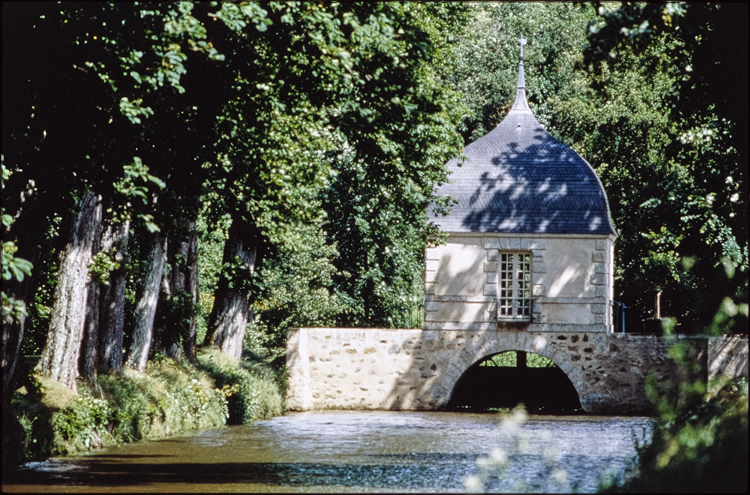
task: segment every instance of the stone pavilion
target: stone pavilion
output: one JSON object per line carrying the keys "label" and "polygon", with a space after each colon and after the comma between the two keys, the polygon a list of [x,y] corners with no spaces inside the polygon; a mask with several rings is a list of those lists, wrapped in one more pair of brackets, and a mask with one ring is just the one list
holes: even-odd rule
{"label": "stone pavilion", "polygon": [[430,212],[431,220],[447,235],[447,244],[426,249],[425,300],[425,330],[471,330],[506,329],[510,330],[612,332],[613,264],[615,233],[611,220],[607,197],[601,182],[590,165],[572,149],[550,135],[536,119],[527,102],[523,58],[525,40],[521,38],[521,51],[515,103],[503,121],[493,130],[464,149],[464,161],[455,159],[448,162],[449,182],[438,189],[437,194],[450,196],[458,202],[446,217]]}

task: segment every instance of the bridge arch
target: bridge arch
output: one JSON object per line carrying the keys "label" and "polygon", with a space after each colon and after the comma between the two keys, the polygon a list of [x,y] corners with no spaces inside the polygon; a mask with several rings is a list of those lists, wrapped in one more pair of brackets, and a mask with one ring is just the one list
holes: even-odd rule
{"label": "bridge arch", "polygon": [[446,408],[451,411],[483,411],[504,408],[511,408],[523,403],[529,411],[545,414],[560,414],[581,413],[582,407],[579,394],[566,374],[552,361],[545,358],[540,360],[541,355],[522,351],[506,351],[501,353],[488,355],[471,365],[459,378],[451,391]]}
{"label": "bridge arch", "polygon": [[447,406],[453,392],[461,377],[472,367],[488,356],[513,351],[520,351],[540,355],[552,361],[565,375],[572,385],[584,410],[586,406],[583,395],[589,388],[581,367],[572,362],[569,354],[558,350],[558,345],[551,340],[551,336],[525,334],[520,332],[509,333],[501,339],[496,338],[496,335],[485,335],[491,332],[476,332],[464,346],[458,359],[451,365],[446,367],[440,387],[444,390],[445,401],[443,406]]}

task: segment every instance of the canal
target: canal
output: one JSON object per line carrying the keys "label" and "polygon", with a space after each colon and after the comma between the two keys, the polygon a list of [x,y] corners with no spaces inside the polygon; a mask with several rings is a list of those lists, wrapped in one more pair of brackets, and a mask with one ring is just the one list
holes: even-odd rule
{"label": "canal", "polygon": [[[636,454],[635,442],[650,440],[654,421],[644,417],[563,416],[530,416],[522,422],[500,421],[497,414],[368,411],[362,412],[335,411],[294,413],[249,425],[201,431],[190,435],[141,442],[25,465],[15,477],[3,481],[3,492],[409,492],[463,492],[465,478],[487,473],[485,489],[490,491],[593,492],[605,476],[621,480],[631,475]],[[492,460],[506,462],[501,469]]]}

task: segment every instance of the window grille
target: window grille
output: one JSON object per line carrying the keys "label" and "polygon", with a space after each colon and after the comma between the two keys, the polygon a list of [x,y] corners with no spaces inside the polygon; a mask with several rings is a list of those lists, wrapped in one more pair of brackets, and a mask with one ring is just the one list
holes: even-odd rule
{"label": "window grille", "polygon": [[532,317],[531,282],[531,254],[522,252],[501,252],[499,270],[499,296],[497,304],[497,314],[498,320],[531,321]]}

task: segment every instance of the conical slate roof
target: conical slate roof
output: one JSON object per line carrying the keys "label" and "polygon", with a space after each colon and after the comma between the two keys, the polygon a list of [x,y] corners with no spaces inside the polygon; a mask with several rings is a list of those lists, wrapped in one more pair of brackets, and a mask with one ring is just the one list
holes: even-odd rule
{"label": "conical slate roof", "polygon": [[533,115],[526,100],[523,67],[523,55],[521,50],[517,96],[513,107],[505,118],[494,130],[465,148],[464,154],[468,159],[459,167],[457,158],[447,163],[450,182],[438,188],[437,194],[449,196],[458,201],[448,216],[436,216],[430,208],[430,218],[442,231],[458,233],[481,232],[515,233],[588,234],[606,235],[615,234],[611,221],[606,194],[600,181],[589,164],[573,150],[547,133]]}

